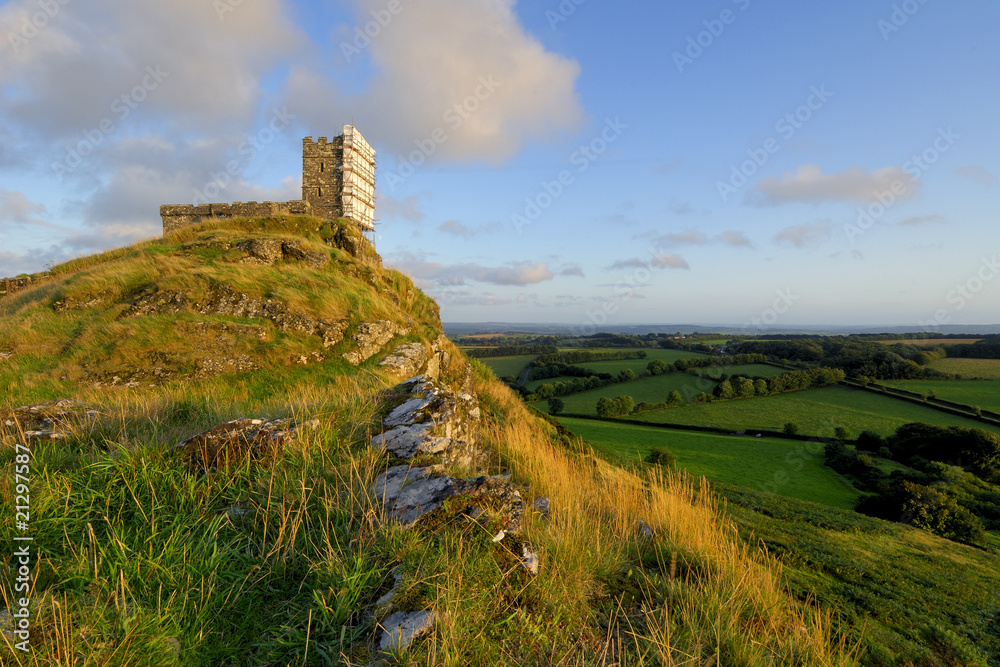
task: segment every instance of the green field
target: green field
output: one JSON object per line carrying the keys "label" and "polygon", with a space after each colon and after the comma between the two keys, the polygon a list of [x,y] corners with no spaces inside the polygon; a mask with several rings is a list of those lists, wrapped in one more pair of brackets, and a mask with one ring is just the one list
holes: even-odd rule
{"label": "green field", "polygon": [[1000,381],[981,381],[963,380],[943,381],[922,380],[918,381],[895,381],[885,383],[890,386],[926,395],[932,392],[938,398],[977,407],[988,410],[1000,412]]}
{"label": "green field", "polygon": [[703,370],[711,377],[717,378],[724,374],[731,375],[743,375],[749,377],[775,377],[791,370],[765,364],[750,364],[746,365],[737,365],[707,368]]}
{"label": "green field", "polygon": [[[887,436],[905,423],[920,422],[942,426],[962,426],[978,428],[1000,433],[1000,428],[977,421],[939,411],[914,403],[869,392],[837,386],[766,397],[720,402],[703,405],[690,405],[634,415],[635,419],[647,422],[707,426],[737,430],[753,429],[780,430],[786,422],[793,422],[799,425],[803,434],[832,438],[835,427],[844,426],[856,435],[866,428]],[[595,392],[587,392],[570,397],[579,400]],[[595,414],[596,398],[591,401],[590,411]]]}
{"label": "green field", "polygon": [[[671,364],[680,359],[691,359],[709,356],[701,353],[681,350],[655,349],[644,350],[647,354],[646,359],[589,362],[581,363],[575,365],[598,372],[615,374],[627,368],[633,370],[637,375],[645,371],[650,362],[659,359]],[[609,352],[622,350],[600,350]]]}
{"label": "green field", "polygon": [[1000,360],[988,359],[954,358],[945,358],[933,362],[930,367],[935,370],[945,373],[962,375],[966,379],[975,377],[987,379],[1000,380]]}
{"label": "green field", "polygon": [[677,456],[679,467],[695,475],[736,485],[747,486],[799,499],[847,509],[852,508],[860,494],[842,477],[823,465],[823,449],[818,444],[784,439],[729,436],[572,418],[560,418],[560,422],[591,445],[600,453],[613,459],[632,461],[645,457],[653,446],[665,446]]}
{"label": "green field", "polygon": [[714,489],[727,500],[727,513],[739,527],[740,535],[750,544],[764,543],[768,551],[783,562],[786,581],[796,596],[813,599],[825,609],[836,610],[837,623],[857,641],[860,637],[869,665],[986,665],[978,662],[945,661],[928,655],[926,635],[937,627],[951,628],[958,633],[966,646],[974,646],[994,657],[990,667],[997,666],[995,656],[1000,655],[1000,625],[996,620],[1000,611],[1000,556],[948,541],[919,530],[846,511],[745,489],[716,484]]}
{"label": "green field", "polygon": [[[643,402],[658,404],[666,402],[669,393],[674,390],[678,390],[685,396],[689,394],[693,395],[702,391],[710,392],[715,386],[714,382],[682,373],[677,372],[658,376],[640,378],[634,381],[614,384],[588,391],[561,397],[565,404],[565,412],[570,413],[596,415],[596,402],[603,397],[613,398],[624,395],[632,396],[636,404]],[[546,401],[539,401],[533,404],[540,409],[545,409]]]}
{"label": "green field", "polygon": [[536,357],[532,355],[523,355],[519,356],[483,358],[479,360],[485,365],[492,369],[497,377],[517,376],[523,368]]}

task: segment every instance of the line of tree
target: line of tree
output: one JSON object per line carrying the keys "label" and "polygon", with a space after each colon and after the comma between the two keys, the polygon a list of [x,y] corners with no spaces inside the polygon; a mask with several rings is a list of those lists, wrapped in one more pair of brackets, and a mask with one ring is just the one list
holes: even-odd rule
{"label": "line of tree", "polygon": [[934,379],[947,378],[945,374],[924,366],[948,354],[944,348],[927,348],[920,346],[899,344],[890,346],[853,337],[817,337],[805,339],[760,341],[756,340],[733,341],[729,348],[730,352],[736,354],[761,354],[773,361],[796,361],[811,364],[822,363],[827,366],[841,368],[851,377],[883,380],[906,379]]}
{"label": "line of tree", "polygon": [[531,362],[531,366],[544,366],[554,364],[574,364],[605,361],[632,360],[639,360],[647,358],[648,354],[645,350],[628,350],[599,352],[588,350],[581,350],[561,351],[555,350],[540,356]]}
{"label": "line of tree", "polygon": [[772,395],[837,384],[845,379],[846,375],[843,370],[830,368],[817,368],[811,369],[790,371],[774,377],[756,379],[741,375],[721,380],[712,391],[715,399],[724,400]]}

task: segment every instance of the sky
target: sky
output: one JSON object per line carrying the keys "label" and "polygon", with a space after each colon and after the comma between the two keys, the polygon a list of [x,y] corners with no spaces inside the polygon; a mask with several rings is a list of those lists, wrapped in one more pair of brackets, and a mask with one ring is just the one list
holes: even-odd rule
{"label": "sky", "polygon": [[378,152],[377,228],[372,238],[387,265],[403,270],[440,303],[444,322],[565,323],[585,332],[626,324],[723,324],[763,331],[791,326],[908,326],[914,329],[1000,323],[1000,84],[1000,5],[992,0],[845,0],[835,3],[747,0],[612,3],[595,0],[170,0],[15,0],[0,4],[0,276],[39,271],[54,263],[160,235],[159,205],[207,201],[282,201],[301,198],[301,137],[337,136],[345,124],[355,124]]}

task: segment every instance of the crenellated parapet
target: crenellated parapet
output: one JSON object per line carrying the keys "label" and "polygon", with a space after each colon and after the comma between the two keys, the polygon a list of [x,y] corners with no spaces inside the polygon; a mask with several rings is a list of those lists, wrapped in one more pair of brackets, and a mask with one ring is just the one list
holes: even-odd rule
{"label": "crenellated parapet", "polygon": [[279,215],[313,215],[313,209],[310,202],[297,200],[286,202],[254,202],[215,203],[196,205],[162,205],[160,209],[164,235],[183,227],[209,220],[242,217],[269,217]]}

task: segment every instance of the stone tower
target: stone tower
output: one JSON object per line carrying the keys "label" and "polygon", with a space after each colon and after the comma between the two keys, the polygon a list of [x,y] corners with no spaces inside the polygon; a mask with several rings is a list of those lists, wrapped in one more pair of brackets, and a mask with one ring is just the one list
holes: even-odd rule
{"label": "stone tower", "polygon": [[310,203],[315,216],[330,219],[345,217],[352,220],[365,230],[374,230],[375,152],[354,126],[345,125],[341,136],[331,139],[320,137],[315,143],[311,136],[303,139],[302,199]]}

